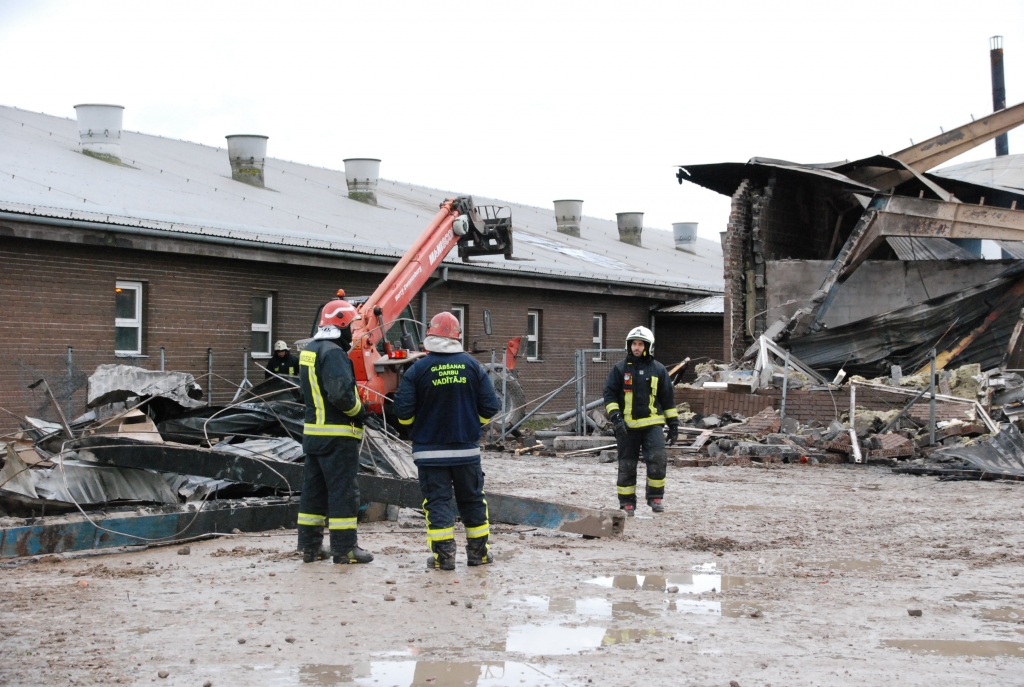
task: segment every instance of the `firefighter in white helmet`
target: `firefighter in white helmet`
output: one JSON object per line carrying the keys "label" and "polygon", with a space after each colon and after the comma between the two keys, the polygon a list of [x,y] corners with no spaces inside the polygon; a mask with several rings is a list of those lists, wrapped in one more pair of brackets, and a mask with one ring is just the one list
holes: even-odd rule
{"label": "firefighter in white helmet", "polygon": [[636,494],[637,468],[642,449],[647,459],[646,499],[653,512],[659,513],[664,511],[663,501],[666,477],[666,439],[662,428],[668,427],[667,443],[672,444],[677,440],[679,428],[678,413],[675,406],[673,386],[666,368],[651,356],[655,336],[647,327],[639,326],[631,330],[626,338],[627,355],[625,359],[614,366],[607,379],[604,391],[604,400],[609,418],[614,426],[618,452],[618,472],[617,489],[620,506],[630,516],[634,515],[637,501]]}

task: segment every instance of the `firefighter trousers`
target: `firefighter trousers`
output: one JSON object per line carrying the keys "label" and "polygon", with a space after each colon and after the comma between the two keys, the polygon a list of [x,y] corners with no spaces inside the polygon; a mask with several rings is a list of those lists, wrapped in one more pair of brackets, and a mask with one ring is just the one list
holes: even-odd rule
{"label": "firefighter trousers", "polygon": [[452,506],[453,491],[458,510],[466,530],[467,540],[483,539],[489,536],[488,509],[484,491],[484,475],[480,462],[468,465],[448,466],[417,466],[421,490],[424,497],[424,514],[426,519],[428,544],[433,552],[435,543],[454,539],[455,512]]}
{"label": "firefighter trousers", "polygon": [[317,437],[305,436],[303,442],[303,447],[306,454],[298,518],[299,550],[319,549],[323,538],[323,529],[325,525],[329,528],[331,553],[337,555],[346,553],[357,545],[356,525],[359,503],[357,476],[360,440],[348,437]]}
{"label": "firefighter trousers", "polygon": [[628,430],[622,438],[617,437],[618,463],[617,491],[620,505],[631,504],[636,506],[637,470],[642,450],[647,464],[647,475],[645,496],[648,503],[655,498],[663,498],[666,479],[667,461],[663,429],[663,425],[655,425],[645,428]]}

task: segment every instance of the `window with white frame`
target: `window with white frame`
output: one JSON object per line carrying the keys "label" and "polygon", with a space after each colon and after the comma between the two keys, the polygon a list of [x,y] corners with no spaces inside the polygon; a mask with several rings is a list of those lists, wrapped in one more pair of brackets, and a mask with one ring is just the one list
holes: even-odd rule
{"label": "window with white frame", "polygon": [[537,310],[529,310],[527,318],[526,355],[528,361],[535,361],[540,359],[541,353],[540,339],[541,323],[541,311]]}
{"label": "window with white frame", "polygon": [[[592,338],[593,348],[599,350],[604,349],[605,314],[599,313],[593,313],[593,334]],[[603,354],[599,353],[592,360],[598,362],[603,360]]]}
{"label": "window with white frame", "polygon": [[253,357],[270,357],[271,353],[273,296],[253,296],[252,301],[251,349]]}
{"label": "window with white frame", "polygon": [[453,304],[451,307],[451,313],[455,316],[458,321],[460,329],[460,341],[465,347],[465,340],[466,314],[467,306],[463,304]]}
{"label": "window with white frame", "polygon": [[118,280],[115,285],[115,355],[140,355],[142,344],[142,299],[143,291],[141,282],[122,281]]}

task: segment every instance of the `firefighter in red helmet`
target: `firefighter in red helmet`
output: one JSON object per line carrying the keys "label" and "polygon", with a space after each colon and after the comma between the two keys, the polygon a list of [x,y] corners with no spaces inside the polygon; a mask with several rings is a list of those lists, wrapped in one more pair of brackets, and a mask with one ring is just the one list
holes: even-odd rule
{"label": "firefighter in red helmet", "polygon": [[305,405],[303,448],[306,455],[298,518],[298,547],[307,563],[326,557],[322,549],[324,525],[328,526],[330,542],[329,552],[335,563],[370,563],[374,556],[358,546],[356,527],[359,499],[357,482],[358,458],[364,423],[370,418],[358,395],[353,365],[348,356],[352,341],[350,325],[359,317],[355,307],[340,297],[323,305],[314,338],[299,355],[299,378]]}
{"label": "firefighter in red helmet", "polygon": [[467,536],[467,564],[471,566],[490,564],[494,561],[490,553],[488,511],[484,493],[484,474],[481,468],[479,442],[482,426],[499,411],[500,404],[486,371],[473,357],[462,350],[460,322],[450,312],[443,312],[434,316],[428,327],[424,345],[428,353],[405,372],[395,399],[394,410],[401,424],[410,427],[414,458],[424,499],[428,543],[431,553],[427,563],[429,569],[455,570],[456,546],[454,535],[455,514],[451,504],[453,493]]}

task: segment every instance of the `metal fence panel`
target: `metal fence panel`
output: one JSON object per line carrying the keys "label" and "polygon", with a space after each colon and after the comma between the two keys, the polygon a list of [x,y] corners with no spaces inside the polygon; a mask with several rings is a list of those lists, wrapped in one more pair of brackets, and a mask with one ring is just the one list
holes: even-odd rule
{"label": "metal fence panel", "polygon": [[576,404],[577,415],[576,430],[578,436],[587,434],[586,406],[592,403],[601,400],[603,396],[605,382],[612,367],[621,360],[625,352],[624,347],[615,349],[580,349],[576,351],[576,364],[578,378]]}

